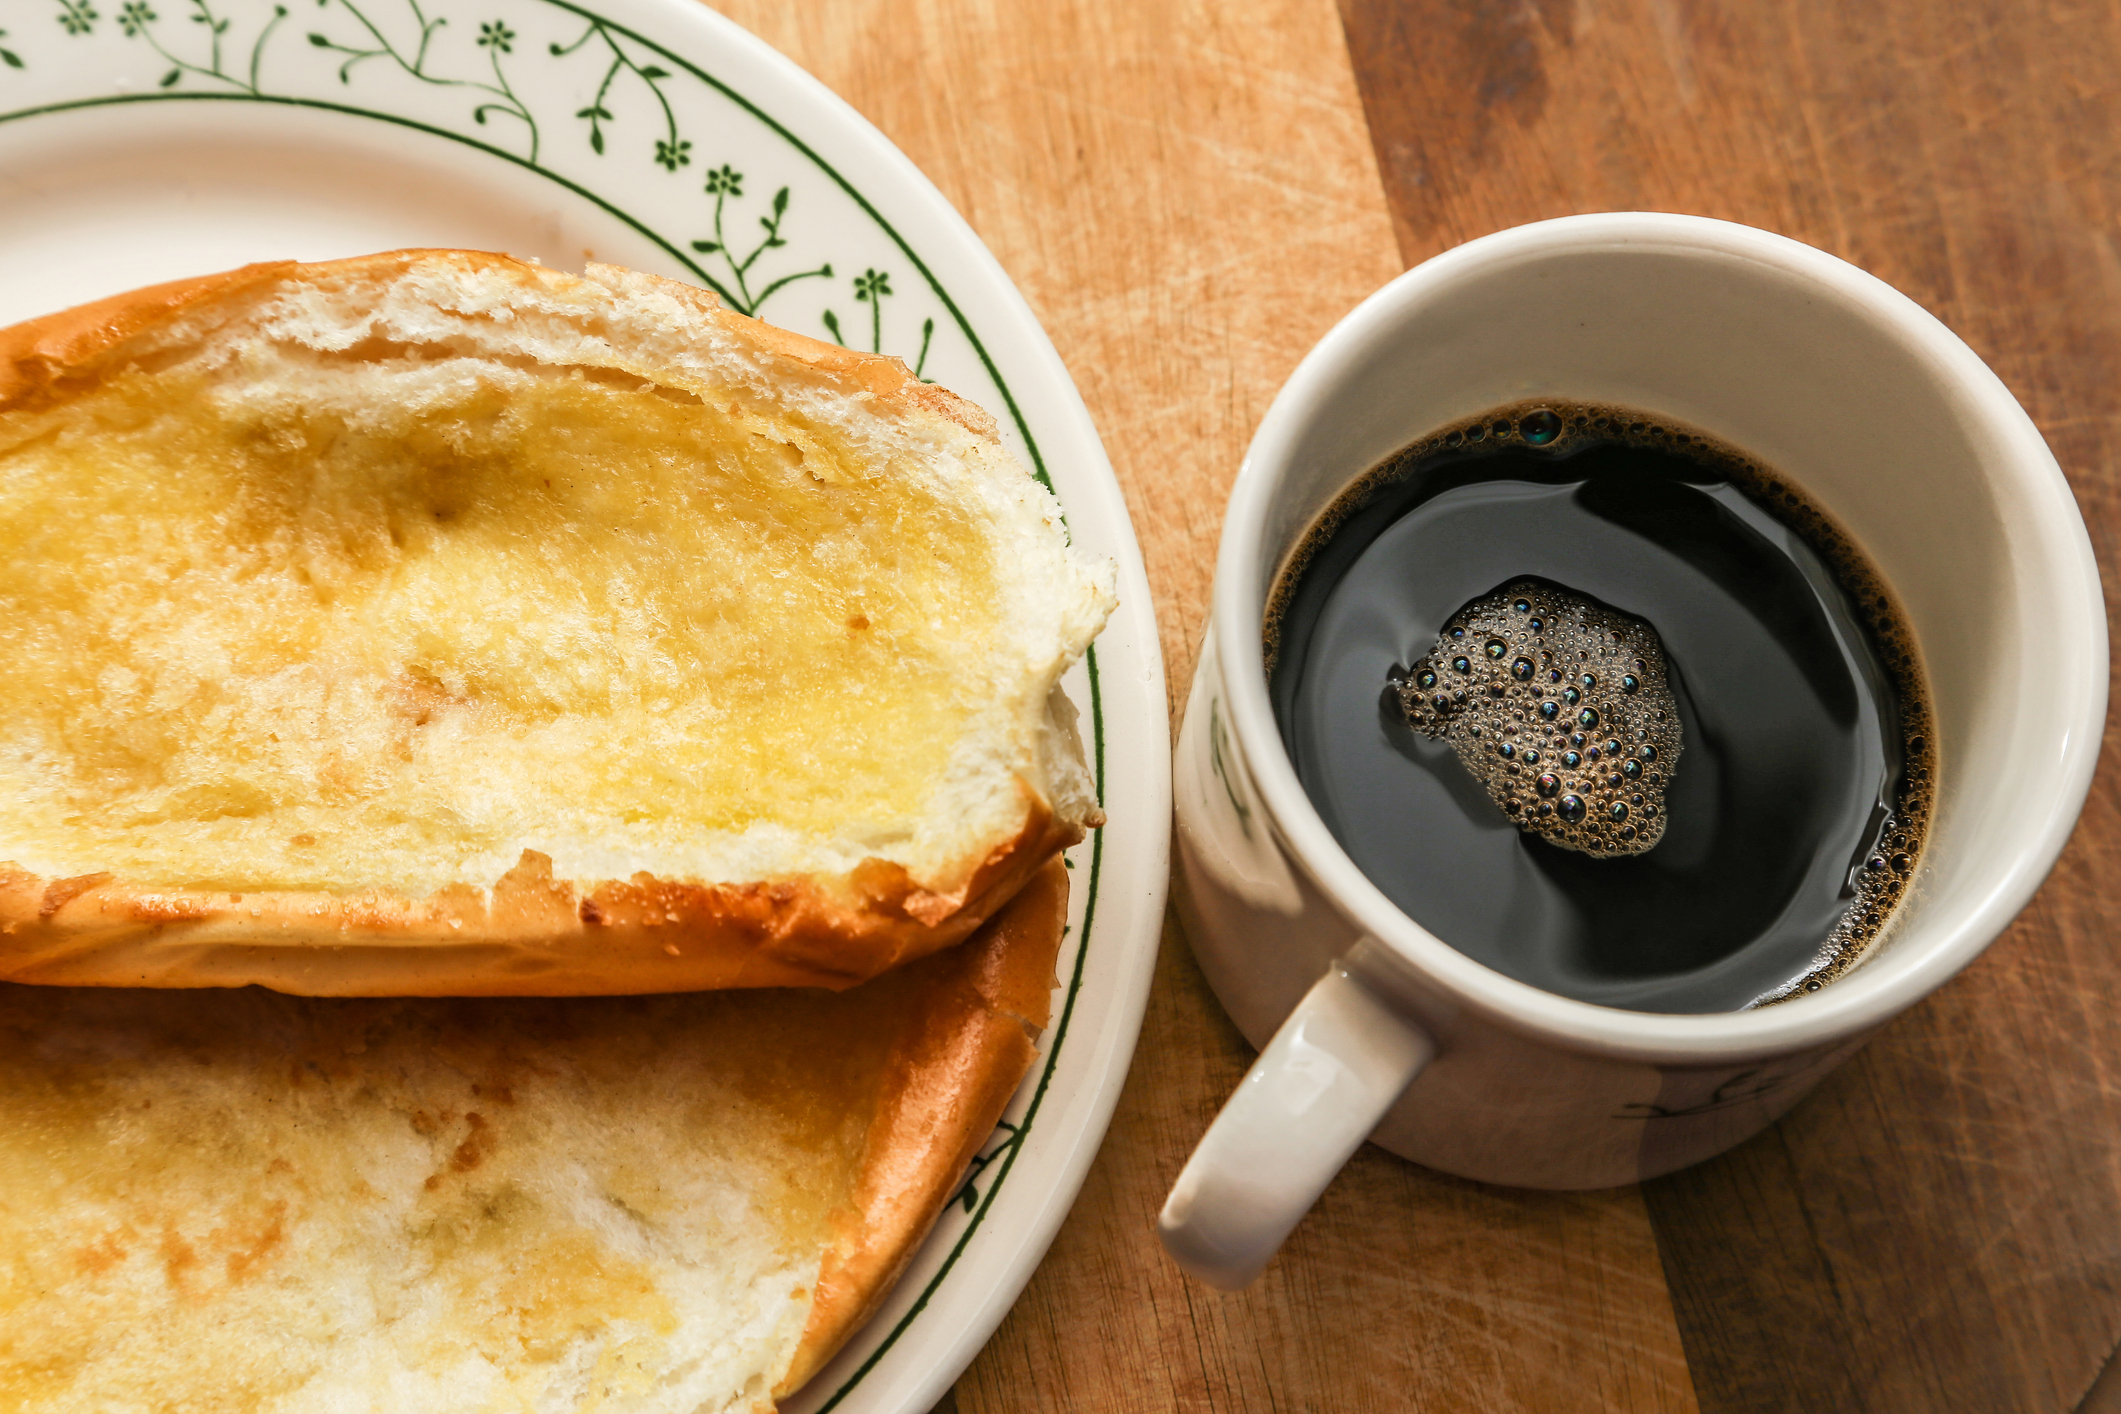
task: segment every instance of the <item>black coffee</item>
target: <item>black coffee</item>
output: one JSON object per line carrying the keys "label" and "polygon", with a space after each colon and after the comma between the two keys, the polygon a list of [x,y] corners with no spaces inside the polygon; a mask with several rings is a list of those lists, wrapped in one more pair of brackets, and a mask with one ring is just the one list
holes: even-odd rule
{"label": "black coffee", "polygon": [[1508,409],[1456,425],[1404,450],[1349,489],[1308,534],[1278,579],[1266,626],[1271,694],[1284,740],[1312,802],[1355,863],[1414,920],[1475,959],[1541,989],[1601,1004],[1657,1012],[1715,1012],[1780,1000],[1835,977],[1880,929],[1919,853],[1927,816],[1932,734],[1913,642],[1874,569],[1823,513],[1789,483],[1735,450],[1666,420],[1611,407],[1549,404]]}

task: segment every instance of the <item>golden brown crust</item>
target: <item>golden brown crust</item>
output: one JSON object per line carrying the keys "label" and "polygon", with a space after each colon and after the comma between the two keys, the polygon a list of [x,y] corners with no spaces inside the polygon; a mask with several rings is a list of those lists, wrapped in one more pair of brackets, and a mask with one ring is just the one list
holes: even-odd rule
{"label": "golden brown crust", "polygon": [[1012,897],[1043,861],[1082,836],[1035,802],[1020,833],[989,854],[958,892],[940,894],[918,889],[900,866],[873,858],[846,879],[707,885],[640,876],[581,889],[551,876],[549,859],[531,850],[488,894],[459,885],[420,901],[380,892],[356,895],[141,888],[107,874],[48,880],[0,862],[0,981],[69,986],[261,986],[313,996],[532,996],[611,995],[776,986],[846,987],[961,941]]}
{"label": "golden brown crust", "polygon": [[[48,985],[145,987],[262,985],[283,992],[323,996],[600,995],[792,985],[843,988],[961,941],[1012,897],[1043,860],[1083,837],[1026,784],[1024,825],[946,889],[923,888],[899,865],[872,857],[846,875],[720,884],[654,878],[573,882],[553,879],[548,858],[531,850],[489,891],[459,884],[422,899],[380,890],[355,894],[150,887],[106,873],[57,880],[0,861],[0,980]],[[87,388],[188,321],[202,333],[252,310],[289,279],[386,278],[425,261],[507,273],[528,283],[574,279],[491,252],[411,249],[308,265],[277,261],[142,289],[0,330],[0,412],[48,405]],[[915,406],[989,436],[994,423],[982,410],[912,376],[901,362],[808,339],[728,310],[710,291],[654,278],[652,285],[764,349],[859,383],[877,400]]]}
{"label": "golden brown crust", "polygon": [[259,263],[232,271],[144,288],[59,312],[0,330],[0,412],[43,405],[90,381],[114,355],[141,332],[165,327],[187,313],[217,300],[224,302],[274,284],[299,267],[292,261]]}
{"label": "golden brown crust", "polygon": [[1065,928],[1069,884],[1063,862],[1053,857],[972,943],[930,962],[919,1015],[889,1061],[886,1088],[870,1127],[854,1192],[853,1216],[825,1257],[803,1339],[775,1397],[801,1387],[875,1311],[949,1201],[1035,1059],[1035,1038],[1048,1022],[1055,962]]}
{"label": "golden brown crust", "polygon": [[[139,289],[0,329],[0,412],[45,405],[93,383],[113,364],[121,363],[136,338],[165,330],[187,316],[206,316],[208,324],[233,317],[290,279],[385,278],[427,261],[508,274],[527,283],[553,278],[555,273],[497,252],[410,248],[325,262],[274,261]],[[894,356],[863,353],[800,335],[728,309],[710,290],[649,276],[654,287],[738,336],[770,352],[855,381],[876,399],[914,404],[980,435],[993,436],[996,426],[987,412],[941,387],[920,381]]]}

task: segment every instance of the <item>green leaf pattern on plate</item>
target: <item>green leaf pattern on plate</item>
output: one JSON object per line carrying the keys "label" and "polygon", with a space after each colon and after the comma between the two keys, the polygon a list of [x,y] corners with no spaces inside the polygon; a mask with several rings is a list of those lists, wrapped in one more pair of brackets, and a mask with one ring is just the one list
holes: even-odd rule
{"label": "green leaf pattern on plate", "polygon": [[79,36],[91,34],[99,17],[89,0],[56,0],[59,6],[58,21],[68,35]]}
{"label": "green leaf pattern on plate", "polygon": [[[571,113],[591,154],[609,156],[623,120],[650,124],[637,151],[669,175],[694,166],[696,142],[684,132],[668,87],[677,77],[628,33],[574,5],[560,7],[582,21],[580,33],[530,51],[509,19],[452,14],[431,0],[312,0],[298,39],[281,33],[291,14],[288,3],[247,0],[177,0],[124,0],[112,15],[97,9],[95,0],[50,0],[55,25],[68,38],[90,38],[111,18],[126,41],[145,45],[165,65],[154,82],[159,90],[272,100],[292,91],[272,84],[272,68],[290,43],[331,56],[338,85],[355,97],[372,70],[392,71],[423,86],[462,92],[481,144],[508,152],[525,165],[542,171],[548,134],[531,102],[520,66],[525,58],[598,64],[600,77],[590,102]],[[762,214],[741,213],[744,175],[724,160],[707,169],[701,192],[712,200],[711,234],[690,241],[693,272],[742,314],[760,316],[771,298],[794,283],[835,278],[830,260],[783,259],[793,198],[789,186],[779,186]],[[825,335],[844,346],[898,354],[923,378],[938,324],[924,316],[918,339],[887,339],[886,301],[894,295],[890,270],[868,265],[843,290],[857,306],[844,326],[840,312],[828,304],[815,315]],[[0,28],[0,76],[31,67],[20,42]]]}
{"label": "green leaf pattern on plate", "polygon": [[[790,203],[790,188],[782,186],[771,201],[771,214],[757,219],[764,234],[741,259],[730,246],[723,224],[728,200],[742,197],[743,174],[725,164],[707,173],[703,191],[715,198],[712,239],[694,239],[690,247],[700,254],[719,257],[729,276],[734,297],[729,301],[742,312],[756,317],[770,295],[799,280],[833,275],[830,264],[782,275],[753,292],[750,277],[759,258],[769,251],[789,244],[779,233]],[[837,321],[828,308],[823,320],[838,341]]]}

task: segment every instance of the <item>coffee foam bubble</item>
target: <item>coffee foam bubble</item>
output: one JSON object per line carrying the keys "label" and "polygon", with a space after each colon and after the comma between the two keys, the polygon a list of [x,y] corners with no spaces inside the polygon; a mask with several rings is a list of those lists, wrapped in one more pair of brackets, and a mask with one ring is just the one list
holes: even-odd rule
{"label": "coffee foam bubble", "polygon": [[1645,853],[1662,839],[1667,817],[1665,794],[1683,750],[1680,720],[1661,639],[1649,623],[1557,585],[1525,577],[1461,607],[1444,626],[1433,649],[1391,682],[1410,725],[1432,739],[1445,740],[1493,801],[1521,830],[1598,859]]}
{"label": "coffee foam bubble", "polygon": [[[1888,930],[1899,905],[1913,889],[1935,802],[1938,751],[1926,679],[1913,634],[1891,591],[1852,535],[1795,482],[1711,434],[1659,414],[1613,405],[1541,400],[1504,406],[1438,430],[1373,468],[1339,496],[1300,541],[1283,566],[1270,599],[1263,637],[1270,671],[1279,647],[1281,613],[1313,551],[1381,486],[1397,481],[1438,453],[1488,442],[1536,448],[1560,458],[1590,444],[1633,446],[1684,454],[1727,480],[1820,554],[1860,620],[1894,689],[1899,709],[1900,769],[1895,773],[1889,805],[1882,804],[1865,836],[1868,845],[1852,862],[1844,892],[1851,902],[1804,973],[1750,1002],[1760,1007],[1814,993],[1850,970]],[[1485,784],[1483,767],[1470,767]]]}

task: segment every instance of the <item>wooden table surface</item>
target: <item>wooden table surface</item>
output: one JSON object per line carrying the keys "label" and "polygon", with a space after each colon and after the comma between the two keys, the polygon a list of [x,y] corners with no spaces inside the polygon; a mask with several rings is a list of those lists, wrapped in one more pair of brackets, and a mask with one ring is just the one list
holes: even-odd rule
{"label": "wooden table surface", "polygon": [[[2073,481],[2111,586],[2121,525],[2121,10],[2066,0],[1343,0],[828,0],[796,8],[754,0],[715,1],[845,96],[911,155],[965,214],[1028,296],[1082,389],[1125,487],[1147,560],[1177,712],[1193,668],[1223,500],[1255,421],[1296,360],[1349,306],[1407,265],[1498,227],[1579,211],[1646,209],[1700,213],[1769,227],[1859,263],[1907,292],[1966,338],[2026,404]],[[1973,969],[1886,1031],[1776,1127],[1720,1160],[1635,1189],[1569,1196],[1510,1192],[1457,1181],[1367,1148],[1353,1160],[1259,1285],[1225,1296],[1183,1279],[1154,1242],[1152,1220],[1172,1177],[1251,1056],[1205,987],[1175,926],[1167,928],[1142,1042],[1110,1136],[1051,1255],[953,1395],[957,1411],[1705,1410],[2121,1412],[2121,965],[2104,924],[2121,898],[2121,798],[2109,753],[2076,838],[2033,906]]]}

